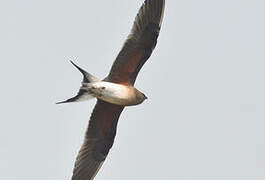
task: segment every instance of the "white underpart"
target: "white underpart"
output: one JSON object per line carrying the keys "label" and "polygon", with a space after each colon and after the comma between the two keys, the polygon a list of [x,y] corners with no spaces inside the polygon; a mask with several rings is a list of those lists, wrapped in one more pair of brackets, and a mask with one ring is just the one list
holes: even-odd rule
{"label": "white underpart", "polygon": [[87,101],[94,98],[95,98],[95,96],[87,94],[85,94],[83,95],[76,100],[74,101],[79,102]]}
{"label": "white underpart", "polygon": [[110,103],[121,105],[132,105],[136,104],[135,100],[136,102],[135,90],[133,87],[119,84],[101,81],[100,82],[96,82],[87,84],[86,85],[84,84],[93,94],[93,95],[102,100],[106,101]]}

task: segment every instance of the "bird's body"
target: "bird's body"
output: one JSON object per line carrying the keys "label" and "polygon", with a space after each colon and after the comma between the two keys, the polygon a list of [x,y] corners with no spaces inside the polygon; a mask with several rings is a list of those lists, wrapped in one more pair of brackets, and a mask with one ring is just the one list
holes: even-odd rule
{"label": "bird's body", "polygon": [[145,95],[135,88],[136,87],[131,86],[114,83],[103,81],[99,81],[101,82],[89,83],[87,84],[82,86],[82,89],[87,91],[89,96],[91,94],[97,98],[110,103],[125,106],[129,106],[136,105],[141,103],[146,99]]}
{"label": "bird's body", "polygon": [[165,0],[145,0],[138,13],[135,19],[132,30],[113,64],[108,75],[104,80],[100,80],[73,63],[72,64],[84,75],[82,85],[77,95],[65,101],[59,102],[60,103],[64,103],[82,101],[94,98],[97,98],[97,102],[91,115],[88,128],[86,132],[84,142],[77,156],[73,173],[72,180],[93,180],[108,154],[111,147],[112,147],[116,133],[116,130],[119,117],[125,106],[130,106],[142,103],[147,97],[133,86],[140,70],[151,54],[156,45],[163,17],[165,4]]}
{"label": "bird's body", "polygon": [[71,61],[71,62],[83,75],[83,81],[79,91],[77,95],[76,96],[65,101],[59,102],[57,104],[73,102],[84,101],[94,98],[96,98],[106,102],[118,105],[125,106],[130,106],[139,104],[143,102],[143,101],[148,98],[141,92],[131,85],[128,85],[110,82],[103,80],[102,81],[95,77],[78,66]]}

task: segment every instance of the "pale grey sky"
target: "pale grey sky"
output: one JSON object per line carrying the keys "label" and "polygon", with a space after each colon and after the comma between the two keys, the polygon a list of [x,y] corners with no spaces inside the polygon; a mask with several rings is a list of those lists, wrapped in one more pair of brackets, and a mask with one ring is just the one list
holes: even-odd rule
{"label": "pale grey sky", "polygon": [[[264,16],[265,1],[259,0],[224,0],[220,1],[202,0],[181,1],[177,0],[167,0],[164,19],[157,46],[152,55],[141,71],[136,82],[136,87],[147,95],[149,100],[138,106],[126,108],[120,118],[116,139],[107,159],[95,180],[214,180],[265,180],[265,174],[265,32]],[[1,100],[0,151],[0,179],[9,180],[70,180],[75,159],[81,145],[90,114],[96,101],[58,106],[53,103],[70,97],[77,92],[82,78],[81,74],[69,63],[70,59],[91,73],[101,78],[105,77],[131,28],[134,18],[143,0],[103,0],[99,1],[79,0],[26,0],[22,1],[18,0],[7,1],[3,0],[0,4],[0,61]]]}

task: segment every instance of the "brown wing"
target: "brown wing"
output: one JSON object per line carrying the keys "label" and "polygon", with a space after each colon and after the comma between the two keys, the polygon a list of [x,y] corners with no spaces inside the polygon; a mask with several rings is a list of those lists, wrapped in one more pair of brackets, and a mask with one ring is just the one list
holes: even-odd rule
{"label": "brown wing", "polygon": [[92,113],[87,131],[86,133],[84,142],[80,150],[76,160],[72,178],[72,180],[92,180],[95,176],[103,163],[108,153],[110,148],[112,147],[116,132],[117,123],[120,115],[124,107],[122,106],[112,104],[99,100],[98,100]]}
{"label": "brown wing", "polygon": [[165,3],[165,0],[145,0],[144,4],[141,7],[135,19],[133,27],[130,34],[125,42],[122,49],[118,55],[112,67],[107,79],[112,82],[130,85],[133,85],[138,74],[138,73],[143,65],[150,56],[154,48],[155,48],[160,29],[161,23],[162,22]]}

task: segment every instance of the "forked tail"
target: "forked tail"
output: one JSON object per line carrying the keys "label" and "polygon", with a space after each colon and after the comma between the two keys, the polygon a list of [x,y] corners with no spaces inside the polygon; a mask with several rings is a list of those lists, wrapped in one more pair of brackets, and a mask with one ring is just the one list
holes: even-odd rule
{"label": "forked tail", "polygon": [[85,101],[94,98],[94,97],[89,91],[89,85],[92,83],[102,81],[91,74],[87,72],[81,68],[71,61],[70,61],[83,75],[83,79],[81,88],[79,90],[78,94],[75,96],[71,98],[64,101],[58,102],[55,104],[67,103],[72,102],[76,102]]}

